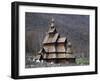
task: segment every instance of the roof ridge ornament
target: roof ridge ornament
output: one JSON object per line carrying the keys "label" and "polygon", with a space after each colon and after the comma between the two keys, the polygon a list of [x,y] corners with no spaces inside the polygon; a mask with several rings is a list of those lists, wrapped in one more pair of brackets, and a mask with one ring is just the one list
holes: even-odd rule
{"label": "roof ridge ornament", "polygon": [[50,25],[52,29],[53,27],[54,29],[54,21],[55,21],[53,17],[52,17]]}

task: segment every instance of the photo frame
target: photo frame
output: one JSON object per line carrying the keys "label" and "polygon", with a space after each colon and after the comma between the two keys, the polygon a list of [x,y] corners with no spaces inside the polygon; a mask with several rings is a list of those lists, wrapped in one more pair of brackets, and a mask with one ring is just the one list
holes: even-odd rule
{"label": "photo frame", "polygon": [[11,41],[12,45],[11,62],[11,77],[14,79],[37,78],[50,77],[69,76],[76,75],[80,75],[97,74],[97,7],[95,6],[71,5],[57,4],[41,3],[21,2],[12,2],[11,7],[12,12],[11,15],[12,31],[11,35],[12,35]]}

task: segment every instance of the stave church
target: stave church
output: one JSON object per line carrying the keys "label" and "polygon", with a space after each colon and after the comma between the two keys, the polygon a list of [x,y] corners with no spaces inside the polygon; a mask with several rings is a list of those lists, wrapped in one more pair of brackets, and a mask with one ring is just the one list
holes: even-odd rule
{"label": "stave church", "polygon": [[65,37],[61,37],[59,33],[58,33],[56,29],[55,24],[54,18],[52,18],[51,21],[49,29],[44,38],[43,42],[42,43],[42,47],[40,49],[40,51],[39,51],[37,56],[35,57],[38,57],[39,60],[42,61],[40,60],[50,63],[75,63],[75,55],[74,57],[73,52],[71,42],[67,41],[67,38]]}

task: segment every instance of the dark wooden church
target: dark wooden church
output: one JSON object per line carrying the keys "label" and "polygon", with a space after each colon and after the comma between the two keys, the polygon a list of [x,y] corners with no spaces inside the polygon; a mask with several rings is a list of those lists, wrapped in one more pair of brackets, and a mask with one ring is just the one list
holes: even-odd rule
{"label": "dark wooden church", "polygon": [[75,61],[75,56],[73,55],[72,46],[70,42],[68,42],[66,37],[61,37],[59,33],[57,31],[54,24],[54,19],[52,18],[49,29],[42,43],[43,45],[39,52],[39,56],[38,54],[39,57],[40,55],[39,60],[41,60],[51,63],[51,62],[56,63],[74,63]]}

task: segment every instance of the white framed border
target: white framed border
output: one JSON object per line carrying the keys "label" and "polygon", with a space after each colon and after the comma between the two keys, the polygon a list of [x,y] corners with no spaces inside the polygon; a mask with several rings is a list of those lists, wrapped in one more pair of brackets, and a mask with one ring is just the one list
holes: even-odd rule
{"label": "white framed border", "polygon": [[[19,74],[20,76],[31,75],[35,75],[50,74],[68,73],[84,72],[95,71],[95,10],[86,9],[82,9],[68,8],[64,8],[50,7],[34,6],[28,6],[20,5],[19,8]],[[90,36],[88,37],[90,37],[89,40],[90,38],[89,44],[90,42],[89,46],[90,44],[89,48],[90,46],[90,64],[87,66],[76,66],[60,67],[56,67],[40,68],[35,68],[25,69],[25,12],[34,12],[32,13],[36,12],[39,13],[37,12],[42,13],[52,13],[67,14],[88,15],[90,16],[90,23],[89,21],[90,27],[88,28],[90,28],[89,32]]]}

